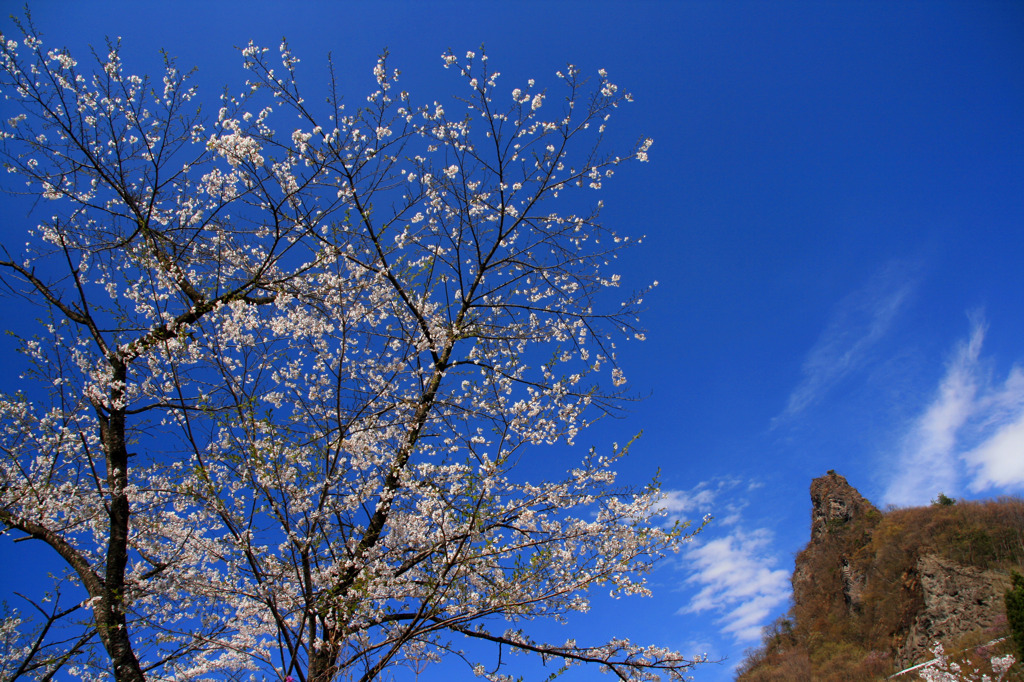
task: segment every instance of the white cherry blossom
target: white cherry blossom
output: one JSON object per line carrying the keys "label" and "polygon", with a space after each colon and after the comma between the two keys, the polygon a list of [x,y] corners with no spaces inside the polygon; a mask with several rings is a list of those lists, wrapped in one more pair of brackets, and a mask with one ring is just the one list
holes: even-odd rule
{"label": "white cherry blossom", "polygon": [[[650,139],[620,157],[602,151],[598,129],[625,99],[604,78],[592,94],[573,67],[556,82],[569,104],[552,119],[542,118],[544,93],[516,91],[507,110],[495,110],[495,76],[483,55],[443,55],[471,117],[450,118],[441,104],[398,93],[386,56],[371,66],[377,89],[357,111],[331,92],[327,106],[306,105],[299,88],[301,64],[284,42],[276,52],[250,43],[240,51],[247,79],[237,96],[224,95],[214,122],[200,117],[189,73],[170,63],[156,82],[125,73],[116,42],[88,67],[62,50],[45,53],[29,24],[18,41],[0,36],[0,87],[24,109],[1,126],[8,169],[48,203],[37,223],[5,243],[0,262],[2,281],[45,309],[46,325],[22,341],[26,378],[0,395],[0,523],[6,533],[46,543],[64,560],[73,589],[59,578],[34,625],[23,608],[0,621],[15,666],[38,663],[75,678],[127,681],[185,679],[377,679],[391,666],[421,667],[473,640],[575,665],[593,664],[626,680],[680,679],[699,659],[621,639],[603,643],[543,642],[530,635],[531,621],[586,611],[595,588],[620,596],[650,594],[643,577],[663,555],[677,550],[694,532],[660,524],[658,485],[632,489],[616,484],[615,467],[629,449],[615,446],[578,454],[554,480],[533,477],[529,461],[574,449],[588,423],[618,407],[627,381],[616,361],[615,340],[644,337],[636,318],[644,293],[608,298],[623,282],[605,266],[626,243],[571,197],[578,183],[599,190],[620,162],[645,159]],[[481,661],[465,654],[475,674],[503,680],[498,657]]]}

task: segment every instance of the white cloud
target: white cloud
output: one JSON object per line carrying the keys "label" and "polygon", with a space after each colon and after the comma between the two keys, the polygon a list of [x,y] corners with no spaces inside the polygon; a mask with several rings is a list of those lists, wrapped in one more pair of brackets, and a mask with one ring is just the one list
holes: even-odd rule
{"label": "white cloud", "polygon": [[737,494],[757,488],[759,484],[729,478],[702,483],[689,490],[666,491],[665,507],[671,516],[681,519],[711,513],[716,517],[712,525],[705,529],[684,554],[680,566],[688,575],[684,583],[695,591],[679,613],[684,614],[714,613],[723,633],[741,644],[759,641],[762,628],[790,597],[789,571],[778,567],[779,559],[773,552],[773,533],[768,529],[743,530],[742,513],[748,502]]}
{"label": "white cloud", "polygon": [[739,479],[723,478],[711,482],[705,481],[688,490],[663,490],[664,496],[658,508],[666,511],[669,524],[678,521],[693,521],[708,514],[714,515],[716,526],[732,525],[738,521],[740,512],[746,506],[746,502],[732,495],[729,502],[716,505],[716,500],[723,491],[735,489],[742,483]]}
{"label": "white cloud", "polygon": [[672,520],[678,519],[682,520],[686,519],[695,512],[700,512],[709,509],[715,495],[714,491],[705,488],[701,490],[697,489],[693,491],[671,490],[665,492],[663,500],[659,506],[666,511]]}
{"label": "white cloud", "polygon": [[1024,414],[1020,414],[1016,421],[1001,428],[982,445],[965,454],[964,458],[968,465],[976,469],[973,480],[969,484],[972,491],[977,492],[996,487],[1014,487],[1024,485]]}
{"label": "white cloud", "polygon": [[911,296],[917,281],[907,274],[905,265],[893,263],[871,278],[865,286],[844,298],[836,307],[828,326],[807,355],[802,368],[803,378],[790,395],[785,410],[773,420],[773,427],[785,420],[793,417],[820,400],[826,393],[847,376],[863,366],[870,358],[870,350],[886,333]]}
{"label": "white cloud", "polygon": [[700,589],[680,613],[700,613],[711,610],[721,614],[717,621],[721,624],[723,633],[729,634],[738,642],[754,642],[759,640],[763,626],[790,597],[789,570],[775,567],[779,560],[771,553],[772,533],[764,528],[747,532],[738,528],[726,536],[699,543],[688,551],[685,558],[691,562],[686,568],[697,571],[686,581],[698,585]]}
{"label": "white cloud", "polygon": [[981,492],[995,488],[1024,486],[1024,372],[1015,366],[1003,383],[993,385],[980,355],[987,329],[980,317],[974,316],[969,338],[958,345],[931,402],[906,430],[898,450],[897,462],[884,496],[885,502],[906,505],[925,504],[940,492],[956,496],[966,485],[972,492]]}
{"label": "white cloud", "polygon": [[1024,372],[1015,366],[1000,389],[988,399],[981,402],[978,409],[986,416],[980,428],[984,435],[982,442],[964,454],[963,458],[973,476],[969,486],[972,491],[977,492],[998,487],[1024,487]]}
{"label": "white cloud", "polygon": [[956,435],[974,411],[977,391],[978,359],[986,330],[983,324],[976,320],[968,341],[959,345],[932,402],[917,419],[905,435],[901,444],[897,470],[884,495],[886,502],[900,504],[924,504],[940,492],[955,494],[957,490],[958,471],[956,449]]}

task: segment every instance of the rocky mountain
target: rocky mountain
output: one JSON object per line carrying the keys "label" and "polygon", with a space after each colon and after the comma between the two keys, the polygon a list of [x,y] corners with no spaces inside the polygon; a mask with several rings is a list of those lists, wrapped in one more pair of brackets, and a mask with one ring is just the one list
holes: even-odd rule
{"label": "rocky mountain", "polygon": [[[986,502],[957,502],[943,495],[930,507],[879,511],[840,475],[832,471],[811,483],[811,538],[796,558],[793,579],[792,609],[766,630],[763,646],[748,654],[736,678],[745,682],[784,680],[856,681],[883,680],[901,670],[931,658],[930,650],[937,641],[961,658],[984,665],[987,656],[1011,651],[1010,641],[991,643],[1007,634],[1003,597],[1010,584],[1010,571],[1024,568],[1024,500],[1012,498]],[[1015,669],[1007,679],[1024,679]],[[897,679],[918,679],[911,674]]]}

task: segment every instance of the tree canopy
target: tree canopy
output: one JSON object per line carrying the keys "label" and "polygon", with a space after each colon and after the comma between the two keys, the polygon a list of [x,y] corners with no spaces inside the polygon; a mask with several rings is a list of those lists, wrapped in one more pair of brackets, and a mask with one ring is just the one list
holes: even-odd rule
{"label": "tree canopy", "polygon": [[[540,641],[529,634],[529,622],[587,610],[589,592],[602,585],[617,595],[645,594],[644,573],[693,534],[660,521],[658,484],[636,489],[617,484],[614,468],[628,447],[594,449],[555,480],[533,477],[530,462],[544,445],[574,446],[582,428],[621,405],[625,383],[615,343],[643,335],[637,316],[644,291],[623,295],[610,263],[631,240],[600,223],[599,206],[579,196],[598,191],[621,163],[646,160],[651,139],[615,155],[603,143],[609,117],[631,98],[600,70],[592,82],[569,65],[549,90],[529,81],[505,90],[482,52],[442,56],[460,89],[451,103],[419,102],[403,90],[385,54],[372,69],[378,87],[358,107],[344,101],[333,66],[326,91],[308,103],[300,93],[297,58],[285,42],[273,51],[251,44],[240,51],[248,81],[206,118],[192,76],[168,57],[159,77],[129,75],[115,41],[81,64],[67,50],[46,48],[29,20],[0,39],[0,85],[6,98],[1,151],[14,188],[39,199],[32,225],[5,233],[0,270],[6,293],[33,305],[39,328],[19,338],[27,369],[0,398],[0,520],[6,533],[47,544],[66,566],[45,595],[35,595],[3,621],[4,676],[67,674],[122,681],[258,676],[292,680],[377,679],[391,666],[420,667],[454,654],[487,679],[506,679],[500,651],[513,650],[568,664],[597,664],[623,679],[679,678],[696,662],[673,651],[618,640],[590,643]],[[484,661],[462,641],[490,642],[499,652]]]}

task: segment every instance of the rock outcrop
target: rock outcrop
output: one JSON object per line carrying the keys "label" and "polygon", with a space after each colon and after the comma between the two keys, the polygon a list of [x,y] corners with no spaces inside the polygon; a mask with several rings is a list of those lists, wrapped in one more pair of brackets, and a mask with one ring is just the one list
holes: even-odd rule
{"label": "rock outcrop", "polygon": [[822,560],[832,577],[837,574],[841,582],[841,595],[848,612],[855,612],[860,608],[862,596],[866,583],[866,575],[854,565],[853,559],[859,548],[859,542],[844,542],[850,533],[877,520],[880,516],[879,511],[840,475],[830,470],[825,476],[813,480],[810,489],[812,505],[811,518],[811,539],[807,548],[798,556],[792,580],[795,603],[799,604],[815,601],[808,592],[821,591]]}
{"label": "rock outcrop", "polygon": [[866,517],[869,512],[877,512],[876,508],[851,486],[845,478],[831,470],[824,476],[813,480],[810,489],[812,505],[811,522],[811,542],[820,539],[831,529],[837,529],[852,521]]}
{"label": "rock outcrop", "polygon": [[988,630],[993,628],[1003,615],[1003,596],[1008,586],[1005,573],[983,570],[946,560],[935,554],[921,556],[917,563],[915,576],[919,582],[923,605],[911,624],[897,657],[901,662],[913,662],[926,657],[935,642],[955,640],[964,634],[979,629]]}

